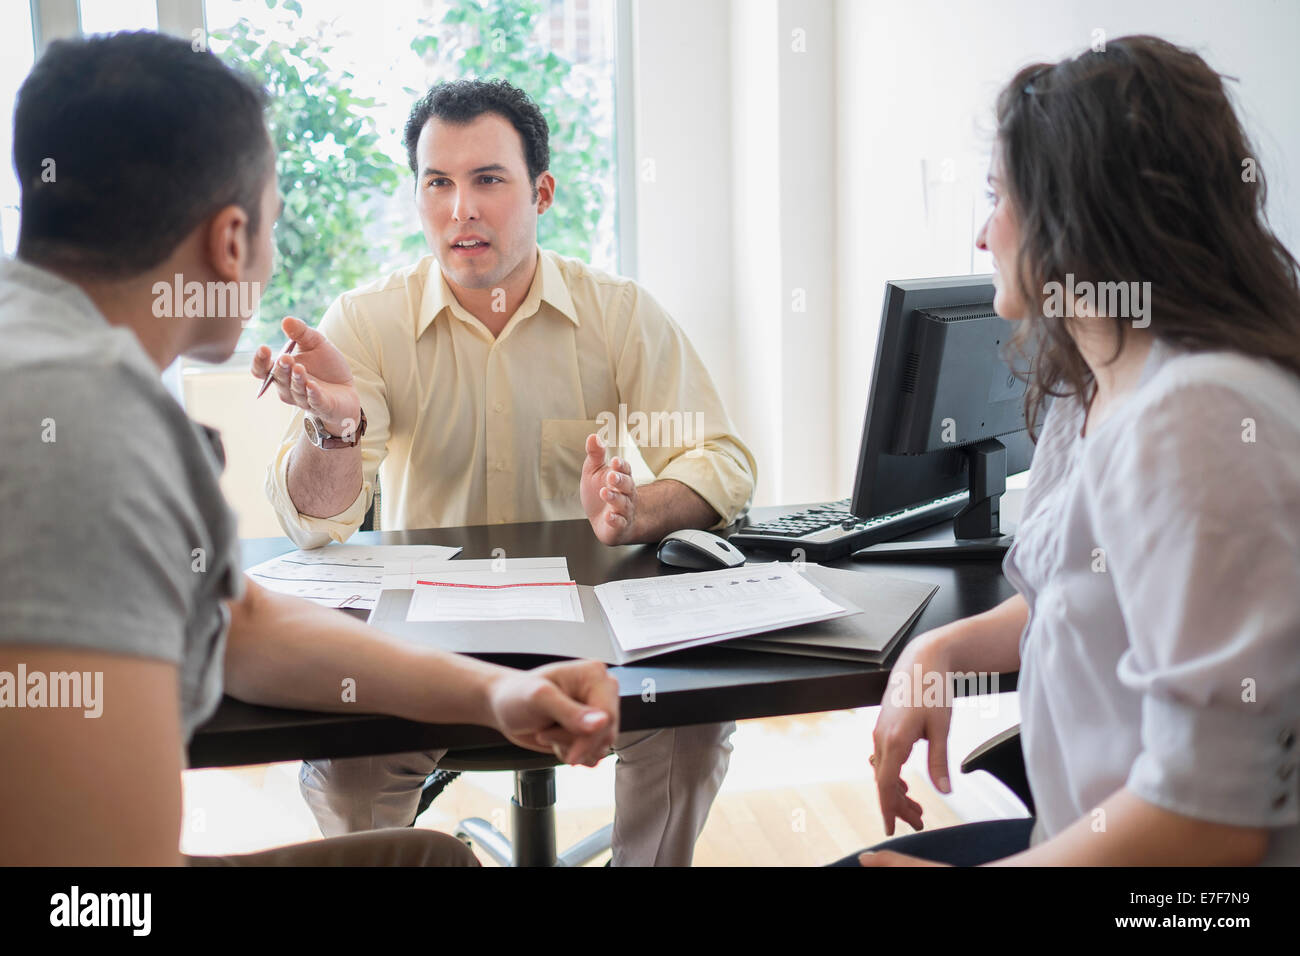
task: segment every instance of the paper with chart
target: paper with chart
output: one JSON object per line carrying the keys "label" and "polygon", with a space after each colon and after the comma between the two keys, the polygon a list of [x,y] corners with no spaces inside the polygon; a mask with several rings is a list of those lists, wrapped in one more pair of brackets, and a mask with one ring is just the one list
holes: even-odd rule
{"label": "paper with chart", "polygon": [[451,621],[495,621],[534,620],[584,622],[577,583],[570,578],[565,557],[509,559],[499,558],[438,563],[413,572],[408,579],[396,575],[385,577],[385,589],[406,586],[413,590],[405,619],[410,622]]}
{"label": "paper with chart", "polygon": [[443,563],[460,552],[459,547],[398,545],[348,545],[333,543],[322,548],[293,551],[247,569],[245,573],[269,590],[293,595],[327,606],[374,609],[386,573],[399,574],[408,571],[417,565],[424,567]]}
{"label": "paper with chart", "polygon": [[773,629],[858,613],[833,601],[789,564],[769,563],[713,571],[610,582],[594,589],[620,647],[627,651],[654,647],[726,633]]}

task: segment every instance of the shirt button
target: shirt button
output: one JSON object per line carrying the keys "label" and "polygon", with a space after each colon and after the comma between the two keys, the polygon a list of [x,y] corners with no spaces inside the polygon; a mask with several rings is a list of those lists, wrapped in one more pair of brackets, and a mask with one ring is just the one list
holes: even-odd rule
{"label": "shirt button", "polygon": [[503,473],[506,469],[506,462],[499,460],[496,463],[496,470]]}
{"label": "shirt button", "polygon": [[1274,809],[1281,809],[1287,801],[1288,795],[1287,793],[1281,793],[1274,798],[1272,805]]}
{"label": "shirt button", "polygon": [[1278,740],[1279,744],[1285,749],[1291,749],[1295,741],[1295,734],[1291,729],[1287,728],[1279,733]]}
{"label": "shirt button", "polygon": [[498,413],[502,412],[504,409],[504,403],[499,401],[493,405],[493,410]]}

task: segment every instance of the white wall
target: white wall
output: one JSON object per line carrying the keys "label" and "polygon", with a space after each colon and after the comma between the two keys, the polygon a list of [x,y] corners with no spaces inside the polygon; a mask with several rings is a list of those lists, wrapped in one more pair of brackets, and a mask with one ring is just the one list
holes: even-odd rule
{"label": "white wall", "polygon": [[684,329],[710,369],[725,398],[733,396],[734,366],[731,355],[734,305],[731,272],[732,195],[728,185],[732,160],[730,125],[732,115],[727,3],[709,0],[651,0],[634,6],[634,76],[638,279]]}

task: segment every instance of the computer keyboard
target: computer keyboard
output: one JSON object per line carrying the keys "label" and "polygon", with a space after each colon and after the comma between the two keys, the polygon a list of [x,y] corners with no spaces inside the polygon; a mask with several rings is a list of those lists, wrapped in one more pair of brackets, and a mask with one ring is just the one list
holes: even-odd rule
{"label": "computer keyboard", "polygon": [[887,515],[864,519],[850,513],[851,499],[845,499],[747,526],[728,537],[737,546],[778,552],[793,557],[798,549],[806,560],[815,561],[835,560],[861,548],[907,534],[952,518],[966,503],[969,492],[962,492]]}

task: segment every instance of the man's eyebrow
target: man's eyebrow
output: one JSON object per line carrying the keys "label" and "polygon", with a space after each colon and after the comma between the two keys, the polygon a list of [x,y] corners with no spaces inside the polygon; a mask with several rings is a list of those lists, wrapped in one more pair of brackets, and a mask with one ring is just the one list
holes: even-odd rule
{"label": "man's eyebrow", "polygon": [[[476,175],[488,172],[508,172],[508,168],[501,164],[490,164],[470,170],[470,175]],[[423,171],[422,176],[428,176],[432,175],[441,176],[446,176],[450,174],[440,170],[427,167]]]}

